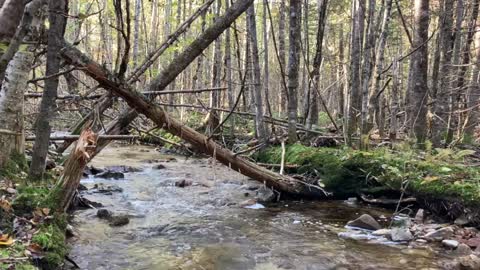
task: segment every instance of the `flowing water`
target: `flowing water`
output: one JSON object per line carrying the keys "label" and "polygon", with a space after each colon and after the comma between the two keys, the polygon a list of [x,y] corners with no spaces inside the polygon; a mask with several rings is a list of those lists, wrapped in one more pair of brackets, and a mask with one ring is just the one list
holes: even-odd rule
{"label": "flowing water", "polygon": [[[177,161],[165,163],[160,161],[166,158],[152,148],[141,146],[108,147],[95,160],[93,164],[100,167],[110,165],[125,165],[142,167],[144,171],[125,174],[125,179],[111,180],[88,178],[82,180],[83,184],[91,188],[95,183],[114,184],[123,188],[123,192],[110,195],[90,193],[87,198],[100,203],[113,212],[130,215],[130,224],[120,227],[110,227],[107,222],[96,217],[96,209],[76,211],[73,222],[77,236],[72,239],[70,257],[84,269],[98,270],[103,269],[225,269],[229,270],[254,269],[439,269],[440,257],[428,249],[409,249],[404,246],[376,244],[340,239],[337,235],[347,221],[366,212],[376,217],[391,214],[381,209],[351,204],[341,201],[319,202],[279,202],[262,209],[244,209],[238,204],[256,194],[248,188],[258,184],[225,167],[205,159],[188,159],[176,156]],[[183,188],[173,186],[176,180],[190,179],[195,185]],[[157,163],[149,163],[145,160],[159,160],[166,168],[159,170],[153,168]]]}

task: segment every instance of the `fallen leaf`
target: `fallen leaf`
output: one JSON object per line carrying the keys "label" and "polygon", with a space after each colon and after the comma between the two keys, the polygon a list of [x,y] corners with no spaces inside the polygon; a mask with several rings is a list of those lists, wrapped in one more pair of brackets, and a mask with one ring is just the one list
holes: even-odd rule
{"label": "fallen leaf", "polygon": [[12,237],[7,234],[2,234],[4,235],[0,235],[0,246],[11,246],[13,243],[14,242]]}
{"label": "fallen leaf", "polygon": [[10,202],[4,199],[0,199],[0,208],[7,212],[10,212],[12,208]]}

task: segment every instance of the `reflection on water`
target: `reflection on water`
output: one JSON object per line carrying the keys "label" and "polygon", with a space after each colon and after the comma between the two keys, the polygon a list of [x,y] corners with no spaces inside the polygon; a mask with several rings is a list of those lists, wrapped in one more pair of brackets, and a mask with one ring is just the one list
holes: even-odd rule
{"label": "reflection on water", "polygon": [[[368,212],[374,216],[389,215],[381,209],[360,207],[342,202],[280,202],[263,209],[254,210],[241,208],[235,205],[255,194],[246,187],[253,184],[244,177],[219,165],[211,165],[205,160],[186,160],[178,156],[178,162],[163,163],[167,169],[159,170],[152,169],[152,164],[131,160],[162,159],[160,155],[151,149],[137,147],[107,148],[95,162],[97,166],[114,165],[141,165],[145,168],[143,172],[129,173],[123,180],[84,179],[83,183],[90,187],[95,183],[115,184],[123,188],[124,192],[111,195],[91,194],[87,198],[102,203],[109,209],[117,213],[125,213],[131,216],[130,224],[122,227],[111,227],[105,222],[95,217],[96,211],[92,210],[77,211],[74,221],[78,237],[72,241],[71,257],[84,269],[227,269],[235,270],[252,269],[259,270],[292,269],[435,269],[438,259],[428,251],[410,252],[401,251],[406,247],[367,244],[339,239],[337,233],[349,219]],[[180,179],[187,179],[201,184],[183,188],[174,187],[173,183]]]}

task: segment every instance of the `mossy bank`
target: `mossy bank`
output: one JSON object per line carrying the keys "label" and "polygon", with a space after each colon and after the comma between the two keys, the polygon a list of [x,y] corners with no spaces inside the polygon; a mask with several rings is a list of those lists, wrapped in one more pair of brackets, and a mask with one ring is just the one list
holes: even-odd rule
{"label": "mossy bank", "polygon": [[65,239],[65,234],[67,223],[65,214],[56,211],[55,199],[52,191],[55,181],[50,175],[40,182],[27,178],[27,163],[23,155],[14,155],[0,173],[0,198],[4,198],[0,208],[0,233],[6,240],[0,247],[0,270],[7,269],[58,269],[63,263],[67,250]]}
{"label": "mossy bank", "polygon": [[[316,148],[296,144],[285,147],[285,164],[290,165],[298,165],[286,170],[290,173],[309,174],[321,180],[320,185],[333,194],[331,198],[345,198],[362,194],[377,196],[390,195],[398,196],[403,190],[407,196],[415,196],[419,204],[440,216],[446,216],[452,219],[462,218],[467,220],[473,225],[480,225],[480,169],[475,166],[468,165],[464,158],[473,152],[469,150],[456,151],[447,149],[436,149],[424,152],[420,152],[401,146],[397,149],[381,148],[367,152],[355,150],[348,148]],[[255,157],[258,162],[280,164],[281,162],[282,150],[280,146],[275,146],[266,149]]]}

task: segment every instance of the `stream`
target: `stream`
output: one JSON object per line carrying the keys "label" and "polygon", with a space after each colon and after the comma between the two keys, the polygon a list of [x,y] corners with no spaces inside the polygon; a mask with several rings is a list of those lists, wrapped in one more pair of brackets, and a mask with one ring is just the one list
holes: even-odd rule
{"label": "stream", "polygon": [[[388,210],[342,201],[311,202],[285,201],[265,205],[264,209],[248,209],[240,207],[240,203],[256,195],[252,189],[261,185],[209,159],[198,159],[174,156],[175,160],[168,161],[173,156],[166,156],[147,146],[112,146],[105,149],[91,164],[97,167],[116,165],[125,165],[142,168],[140,172],[126,173],[124,179],[117,180],[89,177],[82,179],[82,184],[91,189],[96,184],[117,185],[124,191],[107,194],[85,191],[85,197],[93,201],[102,203],[105,208],[115,213],[127,214],[130,218],[129,224],[119,227],[112,227],[104,220],[97,218],[95,209],[76,210],[72,223],[76,236],[70,240],[71,251],[69,256],[83,269],[99,270],[104,269],[205,269],[209,270],[218,269],[238,270],[245,269],[271,270],[277,269],[439,269],[443,259],[432,248],[414,249],[401,245],[374,244],[363,241],[344,240],[338,237],[338,232],[342,232],[347,221],[366,213],[375,217],[392,215]],[[193,185],[182,188],[174,186],[175,182],[183,179],[192,181]],[[164,169],[155,169],[158,164],[165,165]]]}

